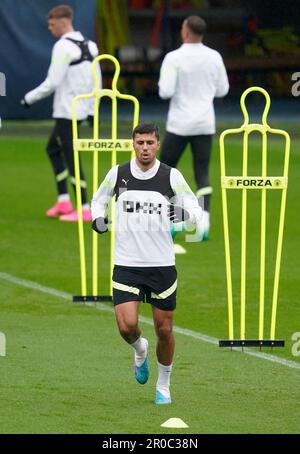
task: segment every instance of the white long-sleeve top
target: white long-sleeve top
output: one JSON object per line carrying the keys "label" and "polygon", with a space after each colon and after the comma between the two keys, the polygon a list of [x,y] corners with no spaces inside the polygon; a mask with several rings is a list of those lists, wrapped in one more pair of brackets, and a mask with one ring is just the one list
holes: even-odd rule
{"label": "white long-sleeve top", "polygon": [[160,70],[159,87],[159,94],[162,99],[171,99],[169,109],[166,130],[175,134],[184,136],[191,135],[207,135],[215,133],[215,116],[213,102],[214,97],[223,97],[228,93],[229,85],[227,74],[221,55],[216,51],[206,46],[202,43],[185,43],[178,49],[167,54],[164,59]]}
{"label": "white long-sleeve top", "polygon": [[[115,243],[114,261],[115,265],[144,267],[159,266],[171,266],[175,264],[173,242],[170,231],[170,221],[167,215],[167,207],[171,202],[183,206],[189,213],[190,217],[189,221],[195,224],[201,223],[202,211],[195,196],[179,170],[172,167],[168,178],[172,190],[175,195],[172,200],[167,200],[165,196],[157,190],[151,189],[144,184],[145,180],[152,180],[158,172],[160,167],[160,161],[156,160],[155,165],[145,173],[140,169],[134,157],[130,162],[130,174],[127,178],[122,180],[123,186],[119,194],[116,204]],[[106,216],[109,204],[113,196],[118,177],[118,164],[110,170],[92,199],[91,207],[93,220],[97,218]],[[132,177],[135,179],[135,190],[127,190],[127,185]]]}
{"label": "white long-sleeve top", "polygon": [[[70,66],[71,61],[75,61],[81,57],[81,49],[74,43],[64,38],[70,38],[81,41],[84,39],[83,35],[78,31],[63,34],[53,47],[51,61],[46,79],[37,87],[26,94],[24,98],[26,102],[30,105],[50,95],[54,92],[53,113],[53,118],[72,119],[72,101],[75,96],[92,92],[94,88],[94,82],[91,69],[91,62],[85,61],[79,64]],[[86,99],[77,103],[77,114],[78,120],[82,120],[93,114],[93,104],[94,100]],[[92,56],[95,57],[98,55],[98,49],[96,43],[89,41],[88,45]],[[101,73],[99,65],[97,65],[97,74],[99,82],[99,89],[102,85]]]}

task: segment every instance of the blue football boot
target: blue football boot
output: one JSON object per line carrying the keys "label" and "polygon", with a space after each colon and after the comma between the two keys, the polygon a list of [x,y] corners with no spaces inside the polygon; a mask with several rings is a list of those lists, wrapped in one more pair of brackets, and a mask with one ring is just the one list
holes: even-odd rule
{"label": "blue football boot", "polygon": [[136,380],[141,384],[145,384],[148,380],[149,376],[148,354],[148,341],[145,339],[147,346],[147,354],[145,359],[143,363],[139,366],[135,363],[134,364],[134,372]]}
{"label": "blue football boot", "polygon": [[170,404],[171,402],[171,398],[170,394],[167,396],[163,394],[157,389],[156,388],[155,403],[158,404]]}

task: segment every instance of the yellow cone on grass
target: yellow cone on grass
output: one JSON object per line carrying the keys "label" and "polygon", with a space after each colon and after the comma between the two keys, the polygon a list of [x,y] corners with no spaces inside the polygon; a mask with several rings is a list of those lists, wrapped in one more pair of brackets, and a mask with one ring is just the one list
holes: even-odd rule
{"label": "yellow cone on grass", "polygon": [[176,428],[187,428],[189,427],[182,419],[178,418],[170,418],[162,424],[161,423],[161,427]]}

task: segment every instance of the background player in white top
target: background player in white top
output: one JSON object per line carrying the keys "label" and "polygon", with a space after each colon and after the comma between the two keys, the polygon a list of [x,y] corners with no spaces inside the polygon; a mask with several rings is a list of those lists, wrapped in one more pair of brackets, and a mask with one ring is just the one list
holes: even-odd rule
{"label": "background player in white top", "polygon": [[173,319],[173,312],[176,306],[177,275],[173,245],[169,224],[186,221],[196,224],[201,221],[202,211],[195,196],[179,171],[158,161],[156,155],[160,145],[158,127],[151,124],[140,124],[133,130],[133,144],[136,157],[127,163],[113,167],[109,172],[93,197],[92,206],[93,228],[100,234],[108,230],[107,212],[109,203],[114,194],[116,195],[116,209],[115,250],[113,280],[113,299],[118,327],[121,335],[135,350],[135,377],[140,384],[146,383],[149,375],[148,362],[148,341],[141,336],[141,331],[138,325],[138,313],[139,303],[146,300],[152,307],[154,324],[157,337],[157,347],[158,375],[155,402],[159,404],[171,403],[170,386],[170,377],[174,352]]}
{"label": "background player in white top", "polygon": [[197,187],[197,195],[200,206],[204,209],[203,216],[202,229],[198,232],[201,239],[208,239],[210,223],[209,214],[209,208],[212,189],[209,180],[209,165],[213,135],[215,131],[215,118],[213,102],[214,97],[222,97],[226,95],[229,89],[229,84],[224,64],[221,56],[217,51],[205,46],[202,42],[206,27],[205,21],[197,16],[189,16],[182,24],[181,34],[183,45],[175,51],[170,52],[165,56],[161,68],[159,82],[159,94],[161,98],[170,100],[165,139],[161,151],[160,160],[172,167],[176,166],[186,146],[190,143],[193,155],[194,171]]}
{"label": "background player in white top", "polygon": [[[85,40],[83,36],[79,31],[75,31],[72,24],[73,16],[73,9],[67,5],[59,5],[49,11],[48,16],[48,28],[54,36],[60,38],[53,46],[51,62],[46,79],[39,86],[27,93],[21,103],[26,107],[54,93],[53,114],[55,125],[46,148],[55,174],[58,194],[58,199],[56,204],[46,212],[46,216],[53,217],[59,216],[62,221],[78,221],[77,211],[73,210],[67,188],[68,174],[75,191],[74,163],[72,138],[72,101],[75,96],[92,92],[94,85],[91,68],[91,62],[98,54],[98,48],[94,42]],[[91,217],[86,190],[86,183],[82,169],[80,164],[80,179],[84,221],[90,221]],[[78,103],[77,112],[77,117],[79,121],[87,119],[89,115],[93,115],[93,105],[91,100],[85,100]],[[99,82],[101,85],[101,78],[100,67],[97,68]]]}

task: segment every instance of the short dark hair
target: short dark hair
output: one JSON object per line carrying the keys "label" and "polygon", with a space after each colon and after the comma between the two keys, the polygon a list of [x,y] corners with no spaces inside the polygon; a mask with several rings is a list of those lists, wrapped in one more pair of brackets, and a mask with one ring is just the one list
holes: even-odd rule
{"label": "short dark hair", "polygon": [[190,16],[186,19],[186,23],[191,33],[195,35],[202,36],[203,36],[206,31],[207,26],[205,20],[198,16]]}
{"label": "short dark hair", "polygon": [[73,9],[68,5],[66,5],[62,4],[64,5],[59,5],[51,9],[48,13],[48,19],[55,19],[66,18],[71,20],[72,21],[74,16]]}
{"label": "short dark hair", "polygon": [[158,141],[159,141],[159,129],[157,125],[148,123],[140,123],[142,124],[138,124],[133,130],[133,134],[132,135],[134,140],[136,134],[149,134],[154,133]]}

